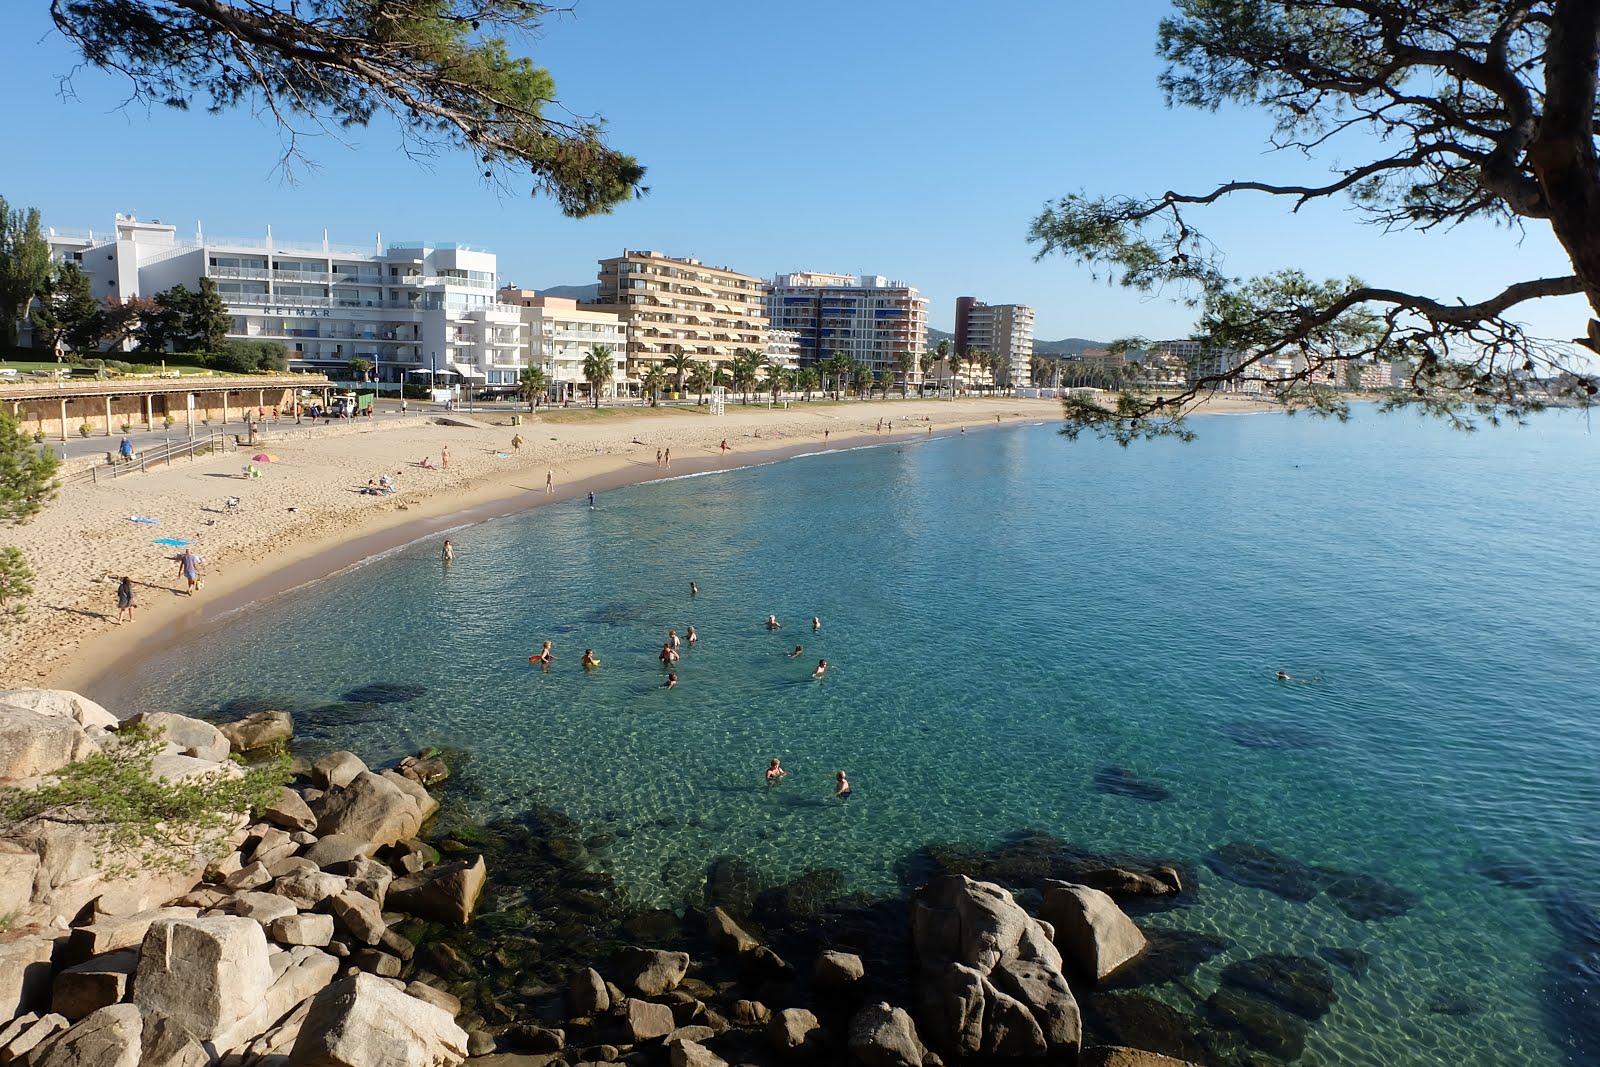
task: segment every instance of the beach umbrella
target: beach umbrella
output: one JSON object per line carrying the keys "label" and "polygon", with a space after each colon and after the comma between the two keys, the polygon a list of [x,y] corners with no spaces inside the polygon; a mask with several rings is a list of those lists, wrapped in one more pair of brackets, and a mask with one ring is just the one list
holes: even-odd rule
{"label": "beach umbrella", "polygon": [[253,456],[253,462],[264,463],[277,462],[279,458],[271,454],[262,453]]}

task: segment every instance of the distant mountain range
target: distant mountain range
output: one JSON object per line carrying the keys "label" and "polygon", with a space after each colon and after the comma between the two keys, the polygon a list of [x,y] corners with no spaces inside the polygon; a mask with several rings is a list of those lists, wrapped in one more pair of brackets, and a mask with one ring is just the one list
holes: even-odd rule
{"label": "distant mountain range", "polygon": [[[1090,348],[1104,347],[1109,343],[1081,338],[1065,338],[1053,341],[1034,340],[1034,354],[1041,356],[1075,356]],[[579,285],[561,285],[542,288],[536,291],[542,296],[573,299],[583,302],[597,299],[599,287],[598,282]],[[927,331],[928,345],[930,349],[943,340],[953,341],[953,333],[929,327]]]}

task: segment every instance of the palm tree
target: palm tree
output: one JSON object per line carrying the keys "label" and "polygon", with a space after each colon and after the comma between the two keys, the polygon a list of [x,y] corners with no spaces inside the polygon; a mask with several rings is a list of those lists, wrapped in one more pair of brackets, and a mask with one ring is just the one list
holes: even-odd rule
{"label": "palm tree", "polygon": [[520,399],[531,406],[535,403],[536,398],[543,394],[546,384],[545,374],[542,368],[534,366],[527,366],[522,369],[517,387],[517,394]]}
{"label": "palm tree", "polygon": [[873,381],[873,373],[870,367],[864,363],[856,363],[852,361],[850,372],[850,379],[858,395],[869,396]]}
{"label": "palm tree", "polygon": [[918,359],[918,364],[921,372],[922,378],[921,388],[925,388],[928,376],[937,361],[938,357],[932,352],[925,351]]}
{"label": "palm tree", "polygon": [[853,365],[851,358],[844,353],[834,352],[827,361],[827,368],[834,381],[834,393],[843,394],[847,377]]}
{"label": "palm tree", "polygon": [[777,402],[781,393],[792,387],[792,374],[787,368],[769,364],[765,369],[766,373],[765,384],[771,394],[773,402]]}
{"label": "palm tree", "polygon": [[668,385],[668,374],[662,365],[657,364],[650,367],[641,380],[641,387],[651,395],[653,405],[659,403],[659,392]]}
{"label": "palm tree", "polygon": [[816,367],[803,367],[797,374],[797,387],[805,393],[805,399],[809,401],[812,391],[820,387],[820,375]]}
{"label": "palm tree", "polygon": [[941,339],[936,346],[934,352],[937,361],[947,362],[950,373],[952,397],[954,395],[955,383],[955,362],[950,343],[948,339]]}
{"label": "palm tree", "polygon": [[707,364],[697,361],[692,361],[687,377],[687,385],[699,393],[701,405],[706,402],[706,394],[711,382],[711,372]]}
{"label": "palm tree", "polygon": [[684,393],[687,372],[692,368],[695,362],[692,357],[685,353],[681,346],[675,346],[673,354],[666,359],[665,366],[669,368],[676,374],[677,386],[677,392]]}
{"label": "palm tree", "polygon": [[895,358],[895,366],[901,376],[901,385],[902,399],[906,399],[910,376],[917,363],[916,357],[911,351],[900,351]]}
{"label": "palm tree", "polygon": [[759,364],[756,355],[753,351],[741,348],[736,350],[731,367],[731,375],[734,386],[743,393],[743,403],[748,404],[749,391],[756,383]]}
{"label": "palm tree", "polygon": [[597,343],[584,358],[583,371],[586,381],[590,384],[594,400],[594,407],[598,410],[601,391],[606,382],[612,379],[615,369],[612,346]]}
{"label": "palm tree", "polygon": [[896,370],[886,366],[880,369],[876,375],[876,386],[879,390],[883,399],[887,399],[889,391],[895,387]]}

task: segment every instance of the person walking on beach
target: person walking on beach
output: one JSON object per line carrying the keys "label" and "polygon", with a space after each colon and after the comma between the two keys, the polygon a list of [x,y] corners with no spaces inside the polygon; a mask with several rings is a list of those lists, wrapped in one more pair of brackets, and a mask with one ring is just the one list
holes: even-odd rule
{"label": "person walking on beach", "polygon": [[402,402],[400,406],[400,412],[403,417],[408,413],[408,403],[406,399],[402,399]]}
{"label": "person walking on beach", "polygon": [[822,658],[813,673],[813,678],[820,679],[825,676],[827,669],[827,661]]}
{"label": "person walking on beach", "polygon": [[452,563],[455,557],[452,541],[448,539],[443,542],[442,555],[442,560],[446,563]]}
{"label": "person walking on beach", "polygon": [[836,773],[836,784],[835,797],[845,801],[850,797],[852,790],[844,771],[841,770]]}
{"label": "person walking on beach", "polygon": [[553,469],[551,470],[547,470],[547,480],[545,490],[547,494],[553,494]]}
{"label": "person walking on beach", "polygon": [[131,462],[133,456],[133,448],[131,438],[125,436],[120,440],[119,447],[119,453],[124,463]]}
{"label": "person walking on beach", "polygon": [[117,590],[118,624],[124,621],[132,622],[134,610],[136,606],[135,593],[131,577],[123,576],[120,581]]}
{"label": "person walking on beach", "polygon": [[179,564],[180,575],[187,580],[187,594],[192,596],[200,586],[200,570],[204,560],[190,548],[186,547],[175,559]]}
{"label": "person walking on beach", "polygon": [[670,448],[668,448],[664,451],[663,458],[664,466],[668,469],[670,469],[671,459],[671,455]]}
{"label": "person walking on beach", "polygon": [[765,774],[766,779],[769,784],[775,784],[782,781],[787,775],[787,773],[781,766],[779,758],[772,758]]}
{"label": "person walking on beach", "polygon": [[441,453],[441,470],[447,470],[449,465],[449,455],[448,446],[442,448]]}
{"label": "person walking on beach", "polygon": [[656,455],[656,466],[659,467],[662,465],[662,449],[658,448]]}

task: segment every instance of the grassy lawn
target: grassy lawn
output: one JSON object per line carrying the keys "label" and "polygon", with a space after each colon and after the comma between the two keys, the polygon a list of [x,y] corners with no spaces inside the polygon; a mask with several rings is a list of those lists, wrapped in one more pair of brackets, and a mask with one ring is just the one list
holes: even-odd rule
{"label": "grassy lawn", "polygon": [[[74,364],[60,363],[53,360],[45,361],[0,358],[0,368],[14,369],[24,374],[36,371],[69,373]],[[204,373],[205,369],[191,365],[168,362],[166,366],[167,373],[180,372],[184,374],[193,374]],[[158,374],[163,370],[160,362],[153,364],[132,363],[134,374]]]}

